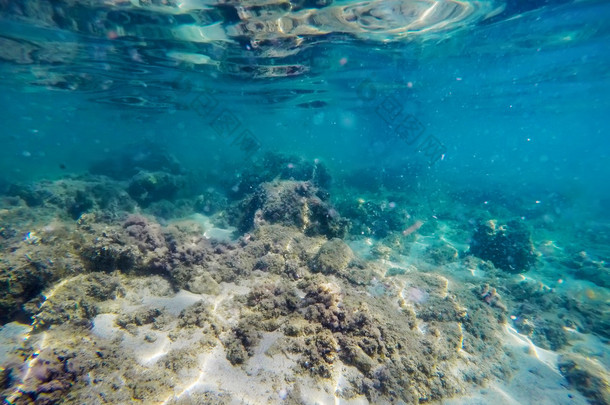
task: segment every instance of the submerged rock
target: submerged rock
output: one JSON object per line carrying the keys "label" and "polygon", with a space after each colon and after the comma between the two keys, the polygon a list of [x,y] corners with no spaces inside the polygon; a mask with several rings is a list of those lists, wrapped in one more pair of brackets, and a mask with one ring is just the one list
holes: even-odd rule
{"label": "submerged rock", "polygon": [[78,189],[72,201],[69,203],[67,208],[69,213],[73,219],[77,219],[85,212],[89,210],[94,207],[94,202],[90,196],[85,192]]}
{"label": "submerged rock", "polygon": [[[44,201],[33,210],[22,197],[1,198],[0,251],[0,322],[33,321],[29,339],[10,355],[19,362],[0,366],[0,395],[12,396],[14,403],[90,403],[102,398],[108,403],[153,402],[199,385],[199,375],[213,368],[216,378],[203,381],[207,390],[168,402],[225,403],[247,391],[248,403],[288,402],[305,403],[310,392],[323,392],[322,403],[335,400],[368,403],[430,403],[477,390],[479,385],[509,380],[515,366],[513,353],[504,340],[507,307],[518,331],[529,335],[538,346],[560,350],[572,342],[573,330],[608,337],[607,307],[604,296],[586,301],[566,297],[561,291],[531,280],[516,282],[503,270],[514,271],[522,264],[534,265],[528,231],[516,225],[481,224],[469,257],[461,259],[448,241],[420,248],[432,238],[423,238],[416,244],[403,230],[415,225],[402,220],[385,229],[379,217],[378,230],[388,229],[385,238],[374,242],[374,260],[360,260],[342,238],[349,222],[337,215],[326,192],[313,181],[283,180],[262,183],[231,212],[225,211],[225,197],[209,189],[200,198],[151,203],[143,214],[132,215],[134,200],[124,192],[124,183],[91,177],[38,184],[32,188]],[[564,376],[594,403],[607,403],[607,377],[581,358],[564,357],[559,363]],[[243,233],[237,240],[210,238],[207,223],[189,215],[188,210],[215,213],[223,221],[241,224]],[[424,260],[405,265],[412,244]],[[31,359],[28,381],[20,381],[26,359]],[[165,221],[150,212],[167,213],[166,219],[183,214],[181,221]],[[574,268],[594,262],[574,258]],[[384,213],[396,204],[369,211]],[[336,376],[343,376],[338,390]]]}
{"label": "submerged rock", "polygon": [[183,180],[181,176],[177,176],[166,172],[154,172],[142,171],[131,178],[127,191],[136,201],[142,205],[147,205],[153,202],[165,199],[168,200],[174,198],[183,185]]}
{"label": "submerged rock", "polygon": [[307,235],[323,235],[330,238],[337,237],[342,237],[347,233],[348,223],[334,208],[327,200],[327,195],[309,182],[283,181],[270,183],[264,183],[257,189],[255,193],[245,199],[240,206],[241,216],[238,227],[241,232],[246,232],[253,228],[268,224],[278,224],[296,227]]}
{"label": "submerged rock", "polygon": [[63,216],[67,213],[71,219],[77,220],[82,214],[99,210],[104,210],[108,216],[116,216],[122,211],[131,211],[136,204],[124,190],[122,185],[102,177],[86,176],[70,177],[55,181],[44,181],[29,185],[22,185],[14,184],[7,190],[8,195],[17,197],[24,201],[27,206],[36,209],[35,213],[39,215],[42,210],[61,210],[54,215]]}
{"label": "submerged rock", "polygon": [[438,266],[444,265],[450,263],[457,261],[458,257],[458,253],[457,249],[450,244],[446,242],[442,241],[437,241],[436,243],[428,247],[425,252],[426,260]]}
{"label": "submerged rock", "polygon": [[89,170],[92,174],[104,175],[117,180],[127,180],[141,171],[159,172],[163,172],[175,175],[183,174],[183,169],[179,161],[160,147],[153,144],[146,144],[144,145],[134,145],[131,147],[122,149],[113,153],[107,158],[92,164]]}
{"label": "submerged rock", "polygon": [[312,271],[316,272],[320,272],[324,274],[341,274],[348,266],[353,259],[354,255],[350,247],[341,240],[342,239],[334,238],[320,247],[320,249],[311,264]]}
{"label": "submerged rock", "polygon": [[537,258],[531,238],[530,233],[524,223],[516,220],[510,221],[504,225],[498,225],[497,221],[493,220],[484,222],[478,224],[472,237],[469,253],[482,259],[491,261],[496,267],[511,273],[521,273],[527,271],[536,264]]}
{"label": "submerged rock", "polygon": [[241,197],[253,192],[263,183],[270,182],[274,180],[290,180],[304,182],[309,182],[317,188],[326,189],[330,186],[331,181],[331,177],[325,165],[318,160],[309,161],[300,157],[268,152],[263,158],[259,160],[238,175],[240,179],[238,183],[234,185],[230,185],[233,197]]}
{"label": "submerged rock", "polygon": [[338,203],[338,208],[343,215],[350,219],[351,223],[350,232],[355,235],[376,236],[374,237],[383,238],[391,235],[395,232],[401,232],[408,228],[412,221],[407,211],[403,208],[399,208],[387,201],[383,201],[365,200],[361,198],[350,198]]}
{"label": "submerged rock", "polygon": [[601,287],[610,288],[610,265],[604,260],[595,260],[583,250],[572,255],[563,261],[562,264],[568,268],[571,274],[573,274],[576,278],[590,281]]}
{"label": "submerged rock", "polygon": [[562,355],[559,360],[559,369],[567,380],[571,384],[594,404],[610,404],[610,380],[607,370],[592,361],[576,355]]}
{"label": "submerged rock", "polygon": [[27,205],[29,207],[36,207],[41,205],[52,195],[47,191],[45,190],[33,185],[11,184],[8,188],[6,195],[13,196],[21,198]]}

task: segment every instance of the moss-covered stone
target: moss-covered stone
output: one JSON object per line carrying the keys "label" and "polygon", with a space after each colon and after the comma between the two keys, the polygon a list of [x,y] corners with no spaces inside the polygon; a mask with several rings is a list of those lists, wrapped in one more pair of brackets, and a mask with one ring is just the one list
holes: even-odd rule
{"label": "moss-covered stone", "polygon": [[327,274],[336,274],[338,275],[344,273],[350,263],[354,258],[351,248],[340,239],[334,238],[321,246],[317,254],[311,263],[311,267],[312,271]]}
{"label": "moss-covered stone", "polygon": [[490,221],[480,222],[476,227],[472,237],[469,253],[485,260],[490,260],[497,267],[505,271],[512,273],[521,273],[529,270],[537,263],[537,256],[532,242],[530,233],[526,226],[522,221],[512,220],[503,225],[498,225],[497,221]]}
{"label": "moss-covered stone", "polygon": [[576,355],[564,355],[560,357],[558,365],[561,372],[571,385],[591,401],[591,404],[606,404],[610,403],[610,381],[607,370],[605,370],[599,365],[591,361]]}

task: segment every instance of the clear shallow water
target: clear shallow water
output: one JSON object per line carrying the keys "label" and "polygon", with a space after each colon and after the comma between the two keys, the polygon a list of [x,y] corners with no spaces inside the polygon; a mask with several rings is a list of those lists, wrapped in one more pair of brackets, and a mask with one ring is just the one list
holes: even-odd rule
{"label": "clear shallow water", "polygon": [[[45,11],[46,2],[8,3],[3,4],[3,121],[6,127],[3,172],[27,178],[41,167],[43,174],[57,167],[58,161],[74,158],[75,150],[87,150],[71,163],[82,169],[88,157],[134,137],[149,139],[167,139],[192,147],[174,150],[190,161],[208,153],[232,156],[232,150],[210,142],[204,116],[194,116],[190,104],[202,91],[209,91],[259,137],[266,151],[295,147],[348,167],[360,160],[381,159],[388,165],[413,152],[413,148],[395,145],[388,125],[380,125],[374,103],[359,97],[358,86],[369,77],[380,90],[379,97],[397,96],[427,130],[447,147],[446,163],[435,170],[463,175],[515,175],[532,182],[540,173],[545,182],[552,178],[563,185],[578,176],[580,182],[599,189],[606,174],[604,115],[608,108],[607,56],[603,45],[608,38],[608,27],[602,17],[609,12],[605,2],[550,4],[519,14],[513,5],[478,3],[404,3],[399,25],[395,3],[338,4],[305,10],[284,10],[288,5],[215,6],[187,4],[59,3]],[[270,22],[293,14],[348,13],[365,7],[381,9],[378,14],[362,10],[361,15],[377,17],[379,27],[361,22],[357,32],[348,21],[337,19],[330,33],[304,32],[294,39],[302,44],[287,44],[275,39],[263,49],[253,47],[257,33],[234,35],[231,28],[257,18]],[[205,11],[215,15],[209,25],[223,33],[223,38],[183,38],[178,27],[200,27],[190,20]],[[450,21],[430,30],[409,29],[408,20]],[[149,26],[169,30],[165,37],[146,33]],[[62,131],[67,126],[80,135],[66,138]],[[226,15],[244,13],[242,20],[231,20]],[[269,14],[249,11],[270,8]],[[290,71],[286,66],[301,66]],[[283,33],[271,31],[276,38]]]}
{"label": "clear shallow water", "polygon": [[[188,175],[186,200],[210,188],[236,195],[247,170],[258,167],[265,153],[292,154],[309,162],[322,162],[334,180],[330,189],[337,210],[374,241],[359,239],[355,231],[344,237],[353,251],[372,261],[380,258],[366,250],[383,238],[374,232],[376,219],[350,217],[348,200],[382,201],[383,209],[391,203],[406,204],[412,220],[447,221],[434,230],[423,229],[420,244],[447,239],[462,254],[468,250],[477,214],[502,223],[521,216],[531,230],[542,265],[524,276],[584,305],[598,305],[601,312],[591,316],[590,324],[607,324],[607,286],[600,281],[608,273],[610,193],[606,182],[610,175],[607,113],[610,109],[609,2],[600,1],[517,2],[381,1],[230,2],[0,1],[0,138],[0,188],[9,195],[12,183],[28,184],[86,174],[95,163],[126,154],[131,165],[137,168],[159,149],[174,156]],[[593,326],[574,328],[594,342],[579,350],[601,364],[607,379],[607,336]],[[527,336],[516,291],[504,291],[509,325],[515,324]],[[566,276],[567,261],[573,267],[597,266],[600,276]],[[5,216],[6,227],[26,235],[38,220],[19,225],[15,217]],[[454,272],[461,283],[491,283],[487,278],[473,282],[451,267],[436,272]],[[38,286],[25,301],[55,285],[53,280]],[[403,259],[423,271],[416,252]],[[365,289],[372,297],[385,289],[373,283]],[[395,232],[420,232],[399,221]],[[43,218],[43,208],[31,208],[30,216]],[[541,397],[559,400],[560,393],[550,390]],[[169,218],[193,213],[177,208]],[[592,262],[570,256],[584,251]],[[586,320],[592,308],[578,309]],[[13,246],[8,236],[3,255]],[[33,247],[31,239],[16,237]],[[294,157],[286,164],[299,166]]]}

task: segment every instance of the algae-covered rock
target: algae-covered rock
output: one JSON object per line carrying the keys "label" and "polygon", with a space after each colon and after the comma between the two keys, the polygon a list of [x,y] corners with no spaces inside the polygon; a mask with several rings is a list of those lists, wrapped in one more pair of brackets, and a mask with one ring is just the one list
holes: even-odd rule
{"label": "algae-covered rock", "polygon": [[165,199],[171,199],[175,197],[178,192],[183,186],[184,182],[181,176],[159,171],[155,172],[142,171],[132,177],[127,190],[130,196],[139,203],[145,206],[153,202]]}
{"label": "algae-covered rock", "polygon": [[591,401],[590,403],[595,405],[610,404],[610,379],[607,371],[600,365],[582,357],[574,355],[562,355],[559,360],[559,369],[569,383]]}
{"label": "algae-covered rock", "polygon": [[536,264],[537,256],[532,242],[530,233],[525,224],[520,221],[514,220],[508,222],[504,225],[498,225],[497,221],[488,221],[479,223],[476,227],[471,242],[469,253],[482,259],[489,260],[498,268],[511,273],[521,273],[527,271]]}
{"label": "algae-covered rock", "polygon": [[340,274],[344,272],[354,257],[354,255],[350,247],[340,239],[334,238],[320,247],[318,253],[312,261],[311,268],[313,272],[319,272],[325,274]]}
{"label": "algae-covered rock", "polygon": [[104,175],[117,180],[125,180],[135,175],[142,170],[153,172],[165,172],[174,175],[182,174],[183,170],[180,162],[161,147],[151,143],[144,144],[139,143],[127,148],[125,148],[109,153],[109,157],[96,162],[90,166],[89,171],[93,174]]}
{"label": "algae-covered rock", "polygon": [[444,242],[439,242],[434,244],[427,248],[425,254],[428,261],[438,266],[454,262],[458,259],[458,253],[457,249],[448,243]]}
{"label": "algae-covered rock", "polygon": [[78,190],[75,194],[73,200],[69,203],[67,208],[69,213],[73,219],[77,219],[85,212],[89,210],[94,207],[94,202],[87,192],[82,190]]}
{"label": "algae-covered rock", "polygon": [[195,210],[205,215],[210,215],[220,211],[226,208],[228,203],[226,197],[219,192],[213,189],[208,189],[195,198],[194,205]]}
{"label": "algae-covered rock", "polygon": [[241,318],[237,326],[233,327],[228,336],[223,340],[223,344],[225,347],[226,357],[233,365],[242,364],[253,354],[255,346],[259,343],[261,336],[258,326],[260,323],[260,319],[256,316],[246,316]]}
{"label": "algae-covered rock", "polygon": [[11,184],[8,188],[7,195],[21,198],[27,205],[29,207],[37,207],[43,205],[45,201],[52,197],[51,193],[43,188],[33,185]]}
{"label": "algae-covered rock", "polygon": [[275,180],[289,180],[301,182],[308,182],[318,188],[325,189],[330,186],[331,178],[327,168],[322,162],[317,159],[309,161],[301,157],[282,154],[278,153],[268,152],[259,160],[255,161],[252,165],[247,167],[239,176],[240,180],[236,185],[231,184],[231,188],[232,196],[240,198],[255,191],[261,184]]}
{"label": "algae-covered rock", "polygon": [[254,228],[269,224],[278,224],[295,227],[307,235],[323,235],[329,237],[342,237],[347,233],[348,222],[343,218],[339,214],[329,202],[327,194],[318,189],[310,182],[281,181],[270,183],[265,183],[258,187],[254,193],[241,202],[236,212],[240,219],[237,224],[240,232],[246,232]]}
{"label": "algae-covered rock", "polygon": [[610,266],[605,260],[596,260],[584,251],[580,251],[571,255],[571,256],[562,261],[562,264],[568,268],[571,274],[573,274],[576,278],[590,281],[599,286],[610,288]]}

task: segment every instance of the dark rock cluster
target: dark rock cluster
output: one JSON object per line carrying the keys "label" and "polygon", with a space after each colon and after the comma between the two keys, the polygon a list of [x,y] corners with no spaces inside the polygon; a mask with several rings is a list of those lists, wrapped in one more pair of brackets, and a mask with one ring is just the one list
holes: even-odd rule
{"label": "dark rock cluster", "polygon": [[496,267],[511,273],[520,273],[528,271],[536,264],[537,256],[532,242],[530,232],[522,221],[512,220],[503,225],[499,225],[496,221],[490,221],[480,222],[476,227],[472,237],[469,253],[482,259],[491,261]]}
{"label": "dark rock cluster", "polygon": [[312,182],[286,181],[264,183],[257,187],[254,193],[244,199],[239,205],[240,219],[237,224],[240,232],[247,232],[256,227],[268,224],[281,224],[287,226],[293,226],[310,236],[317,235],[323,235],[329,238],[344,237],[348,229],[349,223],[346,219],[342,218],[329,201],[325,191],[318,189]]}

